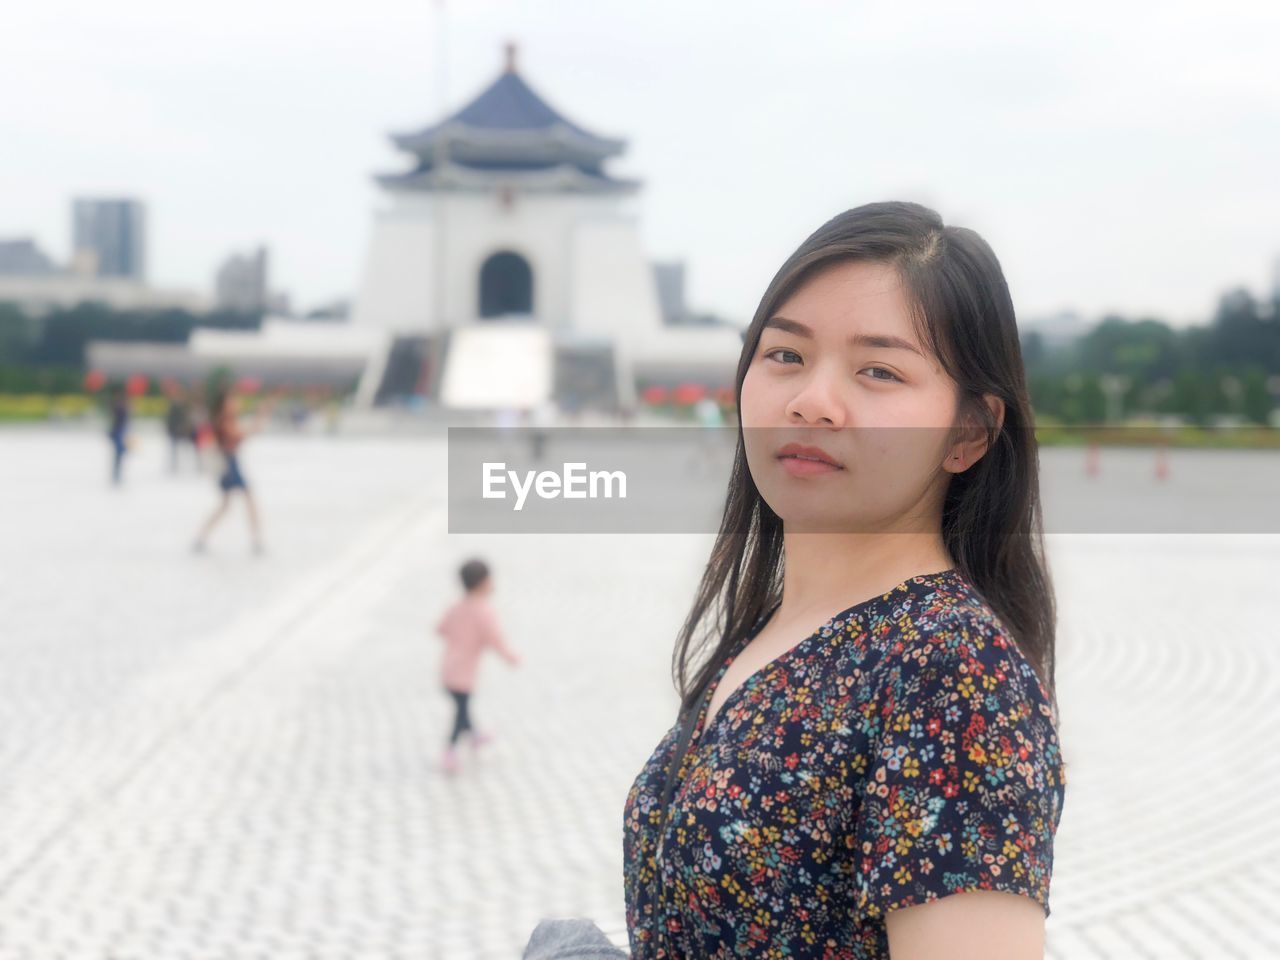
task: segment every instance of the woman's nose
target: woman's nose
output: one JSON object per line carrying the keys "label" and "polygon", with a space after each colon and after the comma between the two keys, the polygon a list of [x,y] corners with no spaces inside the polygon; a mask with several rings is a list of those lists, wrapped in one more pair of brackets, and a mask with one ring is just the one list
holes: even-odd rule
{"label": "woman's nose", "polygon": [[800,389],[790,400],[785,411],[788,422],[797,424],[801,422],[815,424],[842,427],[847,424],[848,416],[842,396],[831,377],[817,374],[808,378]]}

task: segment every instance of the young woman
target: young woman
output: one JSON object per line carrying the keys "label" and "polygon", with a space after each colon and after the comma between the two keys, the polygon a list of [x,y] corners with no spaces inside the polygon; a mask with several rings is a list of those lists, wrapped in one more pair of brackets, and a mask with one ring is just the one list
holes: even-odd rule
{"label": "young woman", "polygon": [[241,491],[247,507],[253,551],[260,555],[263,551],[260,520],[255,501],[240,467],[239,450],[246,436],[261,430],[266,417],[273,405],[269,399],[260,406],[254,423],[248,429],[240,426],[237,415],[237,398],[230,387],[223,387],[215,395],[210,410],[210,422],[214,439],[223,458],[224,468],[219,480],[219,486],[222,493],[221,500],[200,531],[193,546],[195,553],[204,552],[209,535],[228,510],[233,492]]}
{"label": "young woman", "polygon": [[774,277],[747,332],[737,373],[738,443],[721,529],[676,647],[673,668],[682,699],[681,715],[640,772],[626,800],[624,845],[626,910],[633,959],[750,957],[1020,960],[1042,956],[1054,839],[1066,793],[1054,693],[1054,600],[1043,554],[1035,443],[1013,307],[998,261],[982,238],[913,203],[877,203],[839,214],[805,241]]}

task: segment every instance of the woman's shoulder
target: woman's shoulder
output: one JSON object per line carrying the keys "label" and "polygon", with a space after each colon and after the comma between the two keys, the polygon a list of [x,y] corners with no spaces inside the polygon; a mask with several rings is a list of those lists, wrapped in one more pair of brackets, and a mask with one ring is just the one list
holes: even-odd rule
{"label": "woman's shoulder", "polygon": [[967,679],[964,689],[979,688],[1004,700],[1023,700],[1049,716],[1053,700],[1030,660],[1018,646],[1014,634],[968,579],[954,570],[946,574],[927,578],[927,588],[901,601],[890,614],[896,614],[896,625],[879,663],[881,678],[887,682],[943,685],[957,688]]}

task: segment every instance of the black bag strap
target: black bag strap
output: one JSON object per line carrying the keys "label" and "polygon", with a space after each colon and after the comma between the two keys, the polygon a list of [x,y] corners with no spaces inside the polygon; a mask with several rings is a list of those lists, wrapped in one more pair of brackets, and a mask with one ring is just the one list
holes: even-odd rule
{"label": "black bag strap", "polygon": [[[688,751],[693,732],[699,718],[718,686],[717,679],[720,675],[718,671],[709,677],[706,687],[690,709],[685,714],[672,758],[667,767],[661,801],[662,816],[659,837],[665,835],[670,816],[670,805],[673,798],[676,779]],[[775,604],[762,614],[748,634],[743,645],[750,642],[776,610],[780,602]],[[735,654],[742,652],[740,647]]]}
{"label": "black bag strap", "polygon": [[676,778],[688,751],[691,738],[698,719],[708,702],[711,695],[715,688],[715,684],[709,682],[706,689],[691,708],[686,712],[671,761],[667,766],[662,797],[662,829],[660,835],[664,833],[669,819],[669,807],[673,796]]}

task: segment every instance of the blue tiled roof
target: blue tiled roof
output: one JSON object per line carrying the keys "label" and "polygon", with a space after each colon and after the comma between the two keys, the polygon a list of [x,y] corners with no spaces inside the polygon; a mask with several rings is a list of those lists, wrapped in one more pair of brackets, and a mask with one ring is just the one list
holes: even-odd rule
{"label": "blue tiled roof", "polygon": [[[506,160],[479,160],[450,158],[452,163],[475,170],[498,173],[511,171],[516,173],[545,171],[565,166],[566,162],[562,160],[546,161],[533,161],[516,159]],[[567,163],[588,175],[609,179],[607,175],[599,163],[579,163]],[[431,172],[437,165],[428,157],[423,157],[411,173],[417,174]]]}
{"label": "blue tiled roof", "polygon": [[534,133],[556,127],[566,128],[597,147],[611,152],[622,145],[619,141],[602,137],[585,130],[567,119],[548,104],[513,70],[508,70],[473,100],[442,123],[432,125],[415,133],[394,138],[403,145],[430,140],[437,130],[446,126],[462,126],[493,132]]}
{"label": "blue tiled roof", "polygon": [[[575,189],[608,192],[629,192],[639,186],[639,181],[627,179],[617,179],[598,171],[589,171],[572,165],[556,166],[510,166],[498,168],[493,167],[483,168],[471,165],[460,165],[459,170],[472,171],[485,174],[506,173],[513,175],[512,183],[518,184],[526,182],[523,175],[533,175],[567,167],[580,175]],[[376,179],[382,186],[395,189],[433,189],[434,171],[430,166],[423,166],[418,169],[404,173],[378,175]]]}
{"label": "blue tiled roof", "polygon": [[559,123],[587,136],[593,136],[580,129],[559,114],[530,88],[516,72],[504,72],[494,83],[469,104],[453,115],[452,121],[480,128],[527,130],[549,127]]}

